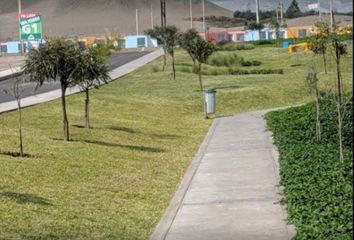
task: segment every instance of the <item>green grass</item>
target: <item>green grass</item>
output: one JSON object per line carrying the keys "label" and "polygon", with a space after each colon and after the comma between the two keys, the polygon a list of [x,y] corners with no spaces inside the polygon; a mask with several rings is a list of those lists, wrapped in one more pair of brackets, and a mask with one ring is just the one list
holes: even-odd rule
{"label": "green grass", "polygon": [[[165,72],[158,71],[162,66],[162,58],[122,78],[92,92],[91,120],[93,129],[87,130],[72,126],[83,124],[84,96],[79,93],[68,98],[68,107],[72,141],[68,143],[62,141],[60,100],[23,109],[25,152],[34,156],[33,158],[19,159],[0,154],[1,179],[0,184],[0,239],[147,239],[160,219],[186,170],[197,151],[212,121],[203,119],[203,111],[197,75],[190,73],[178,72],[176,81],[171,80],[170,68]],[[236,53],[246,59],[260,60],[265,68],[284,68],[284,75],[238,75],[203,76],[205,88],[213,87],[217,88],[217,113],[215,118],[249,111],[304,103],[312,100],[306,90],[305,78],[309,64],[315,63],[321,67],[321,59],[310,54],[298,53],[294,55],[289,55],[285,49],[260,48]],[[14,112],[0,115],[0,150],[6,152],[17,152],[17,114]],[[347,89],[351,89],[351,78],[352,55],[346,57],[343,66]],[[329,75],[319,74],[321,88],[335,89],[333,70]],[[176,51],[176,61],[178,66],[192,66],[190,59],[184,51]],[[301,64],[295,68],[290,65]]]}
{"label": "green grass", "polygon": [[353,106],[351,101],[346,106],[343,131],[344,157],[344,164],[339,161],[338,139],[336,115],[336,107],[332,96],[321,101],[321,112],[322,138],[320,142],[315,141],[316,112],[315,104],[311,103],[304,106],[289,109],[282,111],[269,113],[267,117],[269,129],[274,133],[274,138],[280,153],[280,165],[281,181],[285,188],[285,202],[287,203],[290,221],[297,227],[297,235],[294,239],[306,239],[351,240],[353,235],[353,189],[352,185],[353,179]]}

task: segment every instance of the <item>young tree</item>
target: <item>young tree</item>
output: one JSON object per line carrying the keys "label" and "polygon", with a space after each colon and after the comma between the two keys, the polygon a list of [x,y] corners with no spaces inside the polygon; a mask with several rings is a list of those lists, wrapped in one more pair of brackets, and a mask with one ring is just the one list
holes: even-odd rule
{"label": "young tree", "polygon": [[212,43],[201,38],[198,38],[195,42],[194,46],[192,47],[188,50],[190,55],[192,55],[194,59],[198,62],[198,72],[200,87],[202,93],[202,95],[204,90],[202,80],[202,64],[205,64],[210,56],[215,52],[215,47]]}
{"label": "young tree", "polygon": [[174,54],[175,52],[175,48],[178,42],[178,38],[179,32],[178,28],[174,26],[168,26],[164,27],[156,26],[152,29],[150,29],[144,32],[152,38],[156,38],[162,45],[165,54],[164,55],[164,63],[163,70],[165,70],[166,64],[166,58],[167,52],[172,58],[172,63],[173,79],[177,78],[176,77],[175,62]]}
{"label": "young tree", "polygon": [[312,66],[310,69],[306,79],[308,84],[310,93],[314,95],[315,100],[316,104],[316,139],[318,142],[321,141],[321,130],[320,111],[320,93],[318,87],[318,82],[317,73],[314,67]]}
{"label": "young tree", "polygon": [[195,29],[190,29],[185,32],[181,34],[180,33],[179,41],[179,45],[187,51],[193,62],[193,70],[195,71],[197,69],[195,56],[192,54],[192,50],[199,38],[200,40],[201,38],[201,37]]}
{"label": "young tree", "polygon": [[74,72],[73,77],[80,87],[85,93],[85,109],[84,128],[90,128],[89,108],[90,98],[89,92],[91,88],[99,88],[100,85],[106,83],[110,78],[108,74],[108,68],[105,64],[105,57],[98,55],[100,54],[94,50],[96,49],[89,49],[86,51],[82,52],[78,59],[77,66],[77,70]]}
{"label": "young tree", "polygon": [[271,18],[270,25],[273,29],[274,27],[275,32],[275,36],[277,45],[277,47],[280,47],[280,27],[281,27],[279,22],[275,19],[273,18],[272,20]]}
{"label": "young tree", "polygon": [[70,41],[62,39],[54,39],[49,41],[45,44],[36,49],[31,50],[26,60],[24,68],[24,73],[29,75],[29,81],[36,82],[39,87],[46,81],[59,81],[61,86],[61,100],[63,116],[63,122],[64,140],[69,142],[69,124],[67,115],[66,100],[66,92],[68,88],[77,84],[72,76],[77,69],[77,60],[80,56],[80,50],[78,45]]}
{"label": "young tree", "polygon": [[286,18],[294,18],[301,17],[303,14],[300,9],[296,0],[293,0],[290,5],[288,9],[286,10],[285,15]]}
{"label": "young tree", "polygon": [[[12,97],[16,100],[17,106],[18,115],[19,119],[18,118],[19,130],[19,143],[20,157],[24,157],[23,139],[22,128],[22,114],[21,99],[21,95],[23,91],[23,89],[21,86],[21,84],[25,81],[19,77],[15,78],[14,77],[14,82],[12,88],[13,89],[5,89],[4,92],[6,94],[12,95]],[[12,72],[12,77],[13,75],[13,71],[11,65],[10,68]]]}
{"label": "young tree", "polygon": [[152,29],[146,30],[145,33],[146,34],[153,38],[157,39],[157,40],[162,46],[164,53],[163,59],[164,59],[163,67],[163,71],[165,70],[167,63],[167,58],[166,60],[167,54],[167,48],[166,35],[165,28],[160,26],[154,26],[154,28]]}
{"label": "young tree", "polygon": [[166,26],[164,30],[165,30],[166,42],[166,49],[172,59],[172,70],[173,78],[175,81],[176,77],[175,60],[175,49],[178,43],[179,33],[179,31],[177,27],[173,26]]}
{"label": "young tree", "polygon": [[329,24],[323,21],[319,21],[315,23],[315,25],[317,29],[317,33],[309,39],[308,44],[309,42],[309,48],[314,54],[318,55],[322,55],[324,66],[325,72],[327,75],[327,57],[326,57],[328,49],[330,33],[330,29]]}
{"label": "young tree", "polygon": [[344,109],[345,103],[343,86],[342,82],[341,67],[341,60],[342,56],[347,54],[347,47],[343,40],[337,33],[338,26],[334,26],[334,30],[331,34],[330,40],[332,48],[334,55],[336,66],[336,90],[337,88],[336,95],[337,116],[338,126],[339,147],[340,157],[340,161],[342,162],[344,161],[343,150],[343,134],[342,132],[344,116]]}

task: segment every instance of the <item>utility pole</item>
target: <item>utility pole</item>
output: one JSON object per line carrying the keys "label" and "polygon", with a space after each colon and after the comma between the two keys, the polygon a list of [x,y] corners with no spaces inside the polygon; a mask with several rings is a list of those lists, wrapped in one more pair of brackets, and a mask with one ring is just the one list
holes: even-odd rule
{"label": "utility pole", "polygon": [[139,35],[139,30],[138,17],[138,10],[136,7],[136,35]]}
{"label": "utility pole", "polygon": [[334,29],[333,30],[334,26],[332,25],[334,25],[333,16],[334,15],[333,12],[333,4],[332,0],[330,0],[330,29],[332,33]]}
{"label": "utility pole", "polygon": [[260,21],[259,14],[259,0],[256,0],[256,22],[258,25]]}
{"label": "utility pole", "polygon": [[151,27],[153,30],[154,26],[153,11],[153,5],[152,0],[150,2],[150,9],[151,23]]}
{"label": "utility pole", "polygon": [[280,15],[281,23],[280,23],[282,27],[284,23],[283,20],[283,0],[281,0],[280,7]]}
{"label": "utility pole", "polygon": [[[22,4],[21,0],[18,0],[18,16],[19,28],[21,28],[20,23],[20,16],[22,12]],[[21,55],[25,54],[24,53],[24,43],[22,39],[21,38],[21,34],[19,29],[19,37],[21,48]]]}
{"label": "utility pole", "polygon": [[318,0],[318,7],[319,19],[321,20],[322,19],[321,15],[321,11],[320,0]]}
{"label": "utility pole", "polygon": [[192,0],[190,0],[190,28],[193,29],[193,5]]}
{"label": "utility pole", "polygon": [[166,27],[166,0],[160,0],[161,10],[161,25],[162,27]]}
{"label": "utility pole", "polygon": [[202,0],[202,8],[203,22],[203,29],[205,37],[206,37],[206,28],[205,13],[205,0]]}

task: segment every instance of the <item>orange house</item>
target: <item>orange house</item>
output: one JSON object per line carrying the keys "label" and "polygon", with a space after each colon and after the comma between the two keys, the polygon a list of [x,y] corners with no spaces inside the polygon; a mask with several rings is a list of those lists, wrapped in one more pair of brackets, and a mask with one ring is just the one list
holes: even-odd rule
{"label": "orange house", "polygon": [[307,25],[303,26],[289,27],[287,30],[287,37],[288,39],[297,38],[302,38],[310,36],[314,34],[315,34],[315,27],[312,25]]}

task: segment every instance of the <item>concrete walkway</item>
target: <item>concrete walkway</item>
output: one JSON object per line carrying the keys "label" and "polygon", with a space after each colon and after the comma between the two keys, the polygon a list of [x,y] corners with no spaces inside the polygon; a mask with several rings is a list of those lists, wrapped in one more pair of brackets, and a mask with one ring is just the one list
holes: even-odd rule
{"label": "concrete walkway", "polygon": [[[109,74],[112,80],[119,78],[128,74],[134,71],[148,63],[160,57],[164,52],[160,49],[157,50],[142,57],[138,59],[132,61],[126,64],[111,71]],[[46,102],[60,98],[61,94],[61,90],[59,89],[53,91],[40,94],[33,96],[27,97],[22,99],[21,102],[22,107],[26,107],[41,103]],[[0,105],[0,113],[10,111],[17,109],[17,104],[15,100],[10,102],[2,103]],[[67,95],[75,94],[81,91],[79,87],[74,87],[67,90]]]}
{"label": "concrete walkway", "polygon": [[189,168],[176,194],[162,219],[151,237],[151,240],[256,240],[289,240],[294,234],[293,227],[286,225],[286,210],[279,203],[281,197],[279,193],[278,154],[273,144],[270,132],[266,132],[266,125],[263,115],[267,112],[263,111],[243,114],[232,117],[221,118],[215,120],[209,132],[196,157]]}

